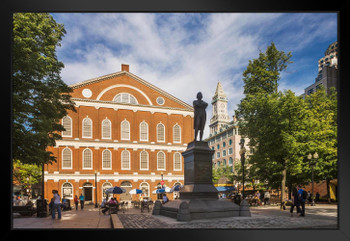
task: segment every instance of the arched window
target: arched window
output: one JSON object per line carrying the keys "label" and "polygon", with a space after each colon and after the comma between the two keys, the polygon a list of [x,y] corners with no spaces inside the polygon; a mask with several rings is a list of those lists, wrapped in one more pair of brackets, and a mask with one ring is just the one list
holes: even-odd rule
{"label": "arched window", "polygon": [[176,143],[181,143],[181,128],[177,123],[175,126],[174,124],[173,131],[173,142]]}
{"label": "arched window", "polygon": [[181,160],[181,154],[177,152],[175,152],[173,158],[174,156],[174,171],[181,171],[181,165],[182,167],[181,163],[182,165]]}
{"label": "arched window", "polygon": [[148,124],[144,121],[140,123],[140,141],[148,141]]}
{"label": "arched window", "polygon": [[223,162],[223,166],[226,166],[226,159],[224,159]]}
{"label": "arched window", "polygon": [[62,137],[72,137],[72,120],[69,116],[65,116],[66,117],[63,117],[62,122],[63,128],[66,130],[62,132]]}
{"label": "arched window", "polygon": [[233,160],[231,156],[229,159],[229,166],[233,166]]}
{"label": "arched window", "polygon": [[138,104],[137,99],[132,95],[128,93],[121,93],[116,96],[115,97],[113,101],[120,103],[137,104]]}
{"label": "arched window", "polygon": [[71,199],[73,199],[73,185],[71,183],[67,182],[65,183],[63,183],[62,188],[62,198]]}
{"label": "arched window", "polygon": [[143,192],[143,194],[147,197],[149,197],[149,184],[145,182],[143,182],[142,184],[141,182],[140,188]]}
{"label": "arched window", "polygon": [[123,150],[121,154],[121,169],[124,170],[130,170],[130,155],[129,151],[125,150]]}
{"label": "arched window", "polygon": [[102,152],[102,169],[112,169],[112,163],[111,159],[112,159],[111,157],[112,155],[110,150],[107,149]]}
{"label": "arched window", "polygon": [[68,148],[64,148],[62,152],[62,169],[72,169],[72,153],[71,149],[67,147]]}
{"label": "arched window", "polygon": [[157,141],[160,142],[165,142],[165,126],[161,123],[160,122],[157,126]]}
{"label": "arched window", "polygon": [[157,170],[165,170],[166,166],[165,165],[165,156],[164,152],[160,151],[159,153],[158,151],[157,158]]}
{"label": "arched window", "polygon": [[85,149],[83,152],[83,169],[92,169],[92,164],[93,158],[92,151],[89,149]]}
{"label": "arched window", "polygon": [[148,153],[145,151],[141,151],[140,156],[140,170],[148,170],[149,168],[149,162]]}
{"label": "arched window", "polygon": [[111,122],[110,120],[106,118],[106,119],[102,121],[102,139],[111,139]]}
{"label": "arched window", "polygon": [[130,125],[128,121],[126,120],[125,120],[121,122],[121,140],[130,140]]}
{"label": "arched window", "polygon": [[[107,196],[105,192],[105,191],[110,188],[113,187],[111,183],[107,182],[106,182],[102,184],[102,197],[103,199],[107,197]],[[109,196],[113,196],[112,192],[111,194],[110,192]]]}
{"label": "arched window", "polygon": [[87,117],[83,119],[82,126],[82,133],[83,131],[82,136],[84,138],[92,138],[92,120],[89,118]]}

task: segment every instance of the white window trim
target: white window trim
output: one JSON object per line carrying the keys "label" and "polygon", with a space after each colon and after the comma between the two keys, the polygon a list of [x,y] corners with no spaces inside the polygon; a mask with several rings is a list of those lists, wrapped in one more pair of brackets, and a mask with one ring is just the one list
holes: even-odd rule
{"label": "white window trim", "polygon": [[[140,152],[140,170],[149,170],[149,155],[147,151],[144,150]],[[147,168],[142,168],[141,161],[142,160],[141,155],[142,152],[146,152],[147,156]]]}
{"label": "white window trim", "polygon": [[[89,148],[85,148],[82,152],[82,169],[85,170],[92,170],[93,168],[93,151]],[[84,152],[87,150],[89,150],[91,154],[91,168],[88,168],[84,167]]]}
{"label": "white window trim", "polygon": [[[101,139],[112,139],[112,131],[111,133],[112,128],[112,124],[110,120],[106,117],[106,119],[104,119],[101,123]],[[106,121],[108,121],[110,126],[109,133],[109,137],[107,138],[103,136],[103,123]]]}
{"label": "white window trim", "polygon": [[[123,150],[121,153],[121,170],[131,170],[131,161],[130,158],[131,160],[130,153],[128,150]],[[128,159],[129,164],[129,168],[123,168],[123,154],[125,151],[129,153],[128,154],[129,160]]]}
{"label": "white window trim", "polygon": [[[113,185],[109,182],[107,181],[103,183],[101,187],[102,189],[100,190],[105,190],[104,189],[104,186],[108,186],[113,187]],[[104,198],[103,193],[104,195],[103,191],[101,193],[101,197],[102,201]],[[106,189],[108,189],[107,187]]]}
{"label": "white window trim", "polygon": [[[161,122],[157,124],[156,129],[157,142],[164,143],[165,143],[166,138],[165,131],[166,133],[165,129],[166,131],[165,126],[165,125]],[[164,140],[159,140],[158,137],[158,126],[161,125],[164,127]]]}
{"label": "white window trim", "polygon": [[[93,137],[93,122],[88,116],[86,117],[82,120],[82,138],[88,138],[92,139]],[[85,136],[84,133],[84,122],[87,118],[88,119],[91,121],[91,130],[90,135],[92,136]]]}
{"label": "white window trim", "polygon": [[[118,93],[118,94],[114,96],[113,101],[114,102],[126,104],[132,104],[130,100],[130,97],[133,97],[134,98],[136,102],[135,104],[138,104],[138,102],[137,98],[133,95],[129,93],[125,92],[121,92],[123,93]],[[123,94],[127,94],[128,96],[128,102],[117,102],[116,100],[117,96],[121,95],[120,96]]]}
{"label": "white window trim", "polygon": [[[102,157],[101,155],[102,164],[101,162],[102,168],[102,170],[112,170],[112,152],[110,150],[106,149],[102,151]],[[108,168],[103,167],[103,160],[104,162],[103,158],[103,154],[106,150],[107,151],[110,153],[110,167]]]}
{"label": "white window trim", "polygon": [[[177,152],[176,151],[173,155],[173,163],[174,171],[181,171],[182,169],[182,162],[181,153]],[[176,169],[175,166],[175,160],[176,162],[175,157],[176,154],[179,154],[180,156],[180,169]]]}
{"label": "white window trim", "polygon": [[[62,153],[61,162],[61,168],[64,169],[72,169],[72,161],[73,163],[72,154],[72,150],[69,148],[67,147],[63,149],[61,155]],[[66,150],[67,148],[70,152],[70,165],[71,163],[70,167],[63,167],[63,155],[64,157],[63,153],[65,149]]]}
{"label": "white window trim", "polygon": [[[139,126],[139,137],[140,141],[144,141],[148,142],[149,140],[149,126],[147,122],[143,121],[142,121]],[[147,139],[142,139],[141,136],[142,138],[141,131],[141,126],[142,124],[146,124],[147,128]]]}
{"label": "white window trim", "polygon": [[[130,122],[125,119],[121,122],[120,129],[121,140],[126,140],[130,140],[130,133],[131,131],[130,128],[131,130],[130,126]],[[128,138],[126,139],[127,138],[123,138],[123,132],[122,128],[123,124],[124,123],[127,122],[129,127],[129,128]]]}
{"label": "white window trim", "polygon": [[142,182],[141,184],[140,182],[139,189],[142,190],[142,184],[146,184],[147,186],[148,192],[148,196],[145,197],[149,197],[151,193],[150,192],[150,184],[146,182]]}
{"label": "white window trim", "polygon": [[[182,129],[180,125],[177,123],[173,126],[173,143],[180,143],[180,145],[182,141],[182,137],[181,133]],[[174,139],[175,135],[175,130],[174,130],[177,125],[179,128],[179,140],[181,141],[175,141],[175,137]]]}
{"label": "white window trim", "polygon": [[70,122],[71,130],[71,134],[70,135],[66,135],[62,134],[65,132],[63,131],[61,132],[61,136],[64,137],[72,137],[73,129],[73,125],[72,118],[71,117],[67,115],[68,116],[63,117],[62,120],[62,127],[63,125],[63,118],[69,118]]}
{"label": "white window trim", "polygon": [[[166,169],[166,155],[163,151],[159,151],[157,154],[157,170],[160,170],[165,171]],[[162,153],[164,154],[164,169],[160,169],[158,165],[159,163],[158,156],[161,152]]]}
{"label": "white window trim", "polygon": [[67,199],[73,200],[74,194],[74,185],[73,187],[72,183],[68,182],[64,182],[61,186],[61,191],[62,197],[63,199],[64,191],[63,193],[63,188],[69,188],[67,187],[63,187],[63,185],[67,183],[71,185],[70,189],[72,189],[72,197],[67,198],[65,197]]}

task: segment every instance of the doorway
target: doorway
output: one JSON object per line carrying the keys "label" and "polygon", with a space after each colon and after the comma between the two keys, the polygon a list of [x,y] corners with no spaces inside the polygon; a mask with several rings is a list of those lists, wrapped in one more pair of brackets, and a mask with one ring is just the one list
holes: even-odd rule
{"label": "doorway", "polygon": [[93,200],[92,189],[93,191],[93,185],[90,183],[85,183],[83,186],[83,194],[85,198],[85,202],[92,202]]}

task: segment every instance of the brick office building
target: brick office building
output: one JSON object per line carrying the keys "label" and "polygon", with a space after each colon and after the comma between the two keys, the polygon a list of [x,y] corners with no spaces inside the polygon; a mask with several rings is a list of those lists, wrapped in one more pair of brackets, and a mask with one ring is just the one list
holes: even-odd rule
{"label": "brick office building", "polygon": [[[70,85],[73,89],[72,98],[76,107],[76,112],[69,111],[67,116],[60,120],[67,131],[61,132],[62,140],[56,141],[56,146],[48,148],[56,157],[58,162],[51,165],[45,165],[44,173],[45,187],[45,198],[51,198],[53,189],[58,190],[61,196],[71,199],[76,195],[83,193],[87,202],[100,203],[105,195],[103,191],[109,187],[118,186],[124,187],[128,191],[135,188],[142,189],[145,195],[155,200],[157,195],[151,193],[161,186],[162,180],[165,186],[171,187],[176,183],[184,184],[184,167],[182,153],[186,148],[188,143],[194,139],[193,126],[193,107],[129,72],[129,65],[122,65],[122,71]],[[139,196],[126,193],[116,196],[119,200],[124,201],[135,199]],[[168,195],[171,200],[172,195]]]}

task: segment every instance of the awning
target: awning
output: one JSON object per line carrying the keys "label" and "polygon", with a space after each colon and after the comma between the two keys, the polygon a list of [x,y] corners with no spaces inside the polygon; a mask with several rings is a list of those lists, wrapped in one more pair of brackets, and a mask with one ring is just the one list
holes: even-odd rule
{"label": "awning", "polygon": [[235,187],[233,186],[219,186],[215,188],[220,192],[230,191],[234,191],[235,189]]}

